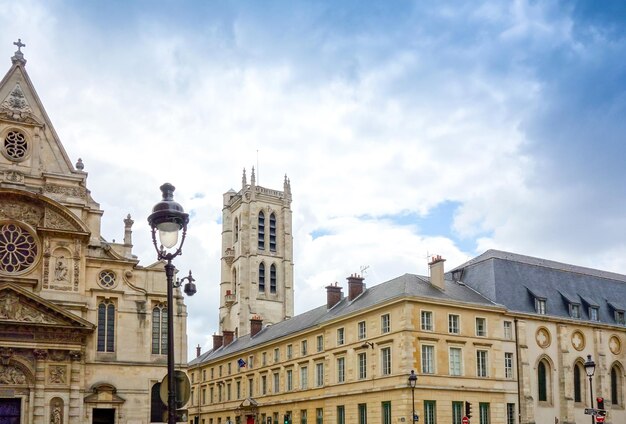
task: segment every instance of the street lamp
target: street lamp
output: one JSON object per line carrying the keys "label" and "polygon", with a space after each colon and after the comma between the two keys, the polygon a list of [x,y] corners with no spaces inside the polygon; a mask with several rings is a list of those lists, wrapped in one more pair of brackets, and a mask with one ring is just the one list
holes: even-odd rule
{"label": "street lamp", "polygon": [[[186,235],[189,218],[188,214],[184,212],[182,206],[173,200],[173,193],[176,187],[166,182],[160,188],[162,192],[162,200],[154,206],[152,212],[148,218],[148,222],[151,228],[153,244],[157,252],[158,260],[166,260],[165,269],[167,280],[167,347],[167,368],[168,400],[167,404],[168,410],[168,424],[176,424],[176,395],[174,365],[174,336],[173,289],[179,287],[186,280],[184,292],[191,297],[197,290],[190,270],[189,276],[174,282],[175,267],[172,263],[172,259],[181,254]],[[160,245],[157,244],[156,234],[158,230]],[[182,229],[182,237],[179,244],[179,233]]]}
{"label": "street lamp", "polygon": [[[592,378],[595,372],[595,367],[596,365],[594,361],[592,361],[591,355],[587,355],[587,360],[584,364],[585,371],[589,379],[590,392],[591,408],[594,409],[593,395]],[[595,422],[595,419],[593,415],[591,415],[591,420],[592,424],[596,423]]]}
{"label": "street lamp", "polygon": [[415,389],[417,380],[417,376],[414,371],[412,369],[408,378],[409,386],[411,387],[412,399],[412,422],[416,422],[415,405],[414,393]]}

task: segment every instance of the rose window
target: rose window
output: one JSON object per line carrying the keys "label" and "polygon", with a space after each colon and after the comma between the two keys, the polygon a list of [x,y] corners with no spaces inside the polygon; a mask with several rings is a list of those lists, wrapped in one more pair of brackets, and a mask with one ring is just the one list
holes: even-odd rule
{"label": "rose window", "polygon": [[23,228],[15,224],[5,224],[0,227],[0,270],[9,273],[17,273],[25,270],[35,263],[38,253],[36,238]]}
{"label": "rose window", "polygon": [[9,131],[6,136],[4,142],[4,146],[7,156],[15,160],[21,160],[26,156],[27,150],[28,145],[24,134],[18,131]]}

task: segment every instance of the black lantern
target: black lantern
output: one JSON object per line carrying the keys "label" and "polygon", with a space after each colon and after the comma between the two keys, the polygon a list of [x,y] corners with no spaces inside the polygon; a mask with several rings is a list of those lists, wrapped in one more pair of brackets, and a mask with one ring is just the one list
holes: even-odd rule
{"label": "black lantern", "polygon": [[[160,188],[162,192],[162,200],[154,206],[148,220],[152,233],[152,240],[157,253],[158,260],[166,260],[165,268],[167,281],[167,312],[168,316],[167,323],[167,337],[168,347],[167,351],[168,415],[168,424],[176,424],[176,391],[174,363],[174,336],[173,289],[181,286],[183,282],[188,281],[184,286],[184,292],[190,296],[196,293],[196,287],[190,270],[189,276],[174,281],[175,268],[171,260],[181,254],[186,235],[189,217],[180,204],[174,201],[173,194],[175,187],[169,183],[165,183]],[[179,243],[179,233],[182,229],[182,236]],[[157,244],[157,230],[160,244]]]}
{"label": "black lantern", "polygon": [[413,422],[417,421],[416,417],[415,408],[414,391],[416,386],[417,379],[417,376],[414,371],[415,370],[411,370],[408,380],[409,386],[411,387],[412,399],[412,420]]}
{"label": "black lantern", "polygon": [[[589,407],[594,408],[593,395],[592,378],[595,373],[595,369],[596,365],[594,361],[592,359],[591,355],[587,355],[587,360],[584,364],[585,371],[589,379],[591,406]],[[591,419],[592,424],[596,423],[595,422],[595,419],[593,415],[592,414]]]}

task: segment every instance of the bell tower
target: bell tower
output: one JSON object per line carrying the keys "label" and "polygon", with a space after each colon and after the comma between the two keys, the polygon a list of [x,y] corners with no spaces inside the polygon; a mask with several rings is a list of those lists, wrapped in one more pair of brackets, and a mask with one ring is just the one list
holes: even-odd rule
{"label": "bell tower", "polygon": [[266,323],[275,323],[292,317],[294,312],[293,269],[293,251],[291,193],[290,180],[285,176],[282,192],[256,185],[255,171],[252,167],[249,185],[244,168],[241,189],[238,193],[231,189],[224,194],[220,294],[219,327],[220,333],[232,331],[239,337],[250,333],[250,319],[254,316],[258,316]]}

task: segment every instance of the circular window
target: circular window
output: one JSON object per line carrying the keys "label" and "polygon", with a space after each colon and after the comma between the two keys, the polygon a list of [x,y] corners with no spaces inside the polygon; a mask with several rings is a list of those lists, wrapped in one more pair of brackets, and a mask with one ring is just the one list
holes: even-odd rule
{"label": "circular window", "polygon": [[18,161],[23,160],[26,156],[28,149],[28,145],[26,137],[22,132],[15,130],[11,130],[7,132],[4,141],[4,150],[7,157],[13,160]]}
{"label": "circular window", "polygon": [[19,225],[12,223],[5,223],[0,226],[0,271],[7,273],[19,273],[27,270],[36,262],[38,251],[37,239],[27,230]]}
{"label": "circular window", "polygon": [[116,276],[114,272],[109,270],[105,270],[100,272],[99,277],[99,283],[102,287],[107,288],[111,288],[115,286],[116,282]]}

